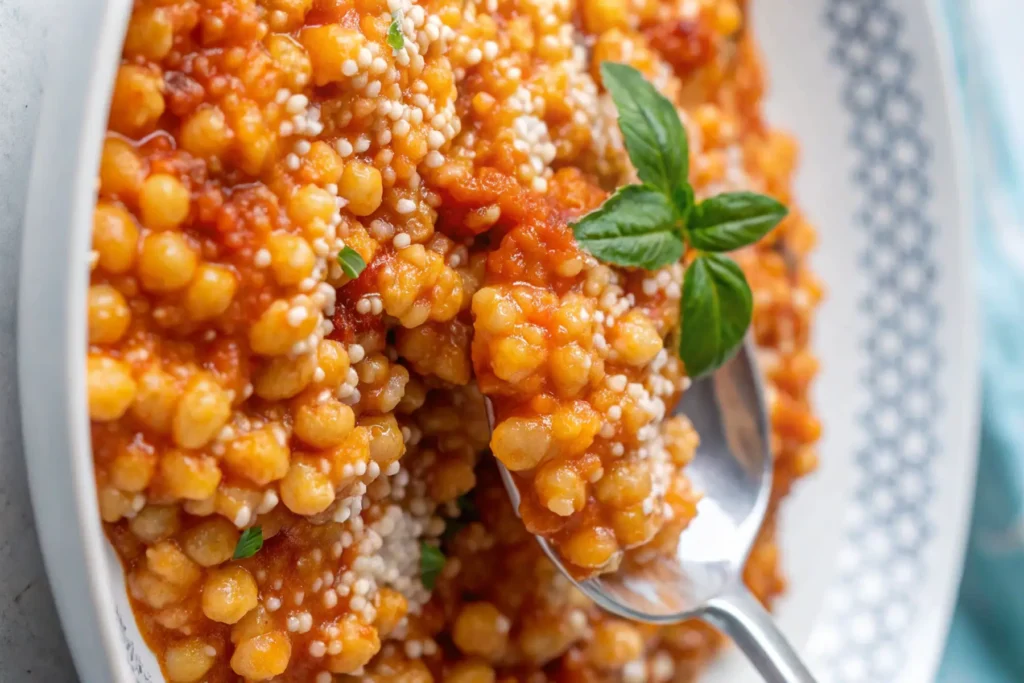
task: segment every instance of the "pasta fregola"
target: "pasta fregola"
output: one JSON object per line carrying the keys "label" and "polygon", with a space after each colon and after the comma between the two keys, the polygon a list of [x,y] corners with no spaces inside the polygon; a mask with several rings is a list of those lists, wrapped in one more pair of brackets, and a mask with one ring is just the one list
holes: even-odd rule
{"label": "pasta fregola", "polygon": [[[671,408],[688,381],[675,351],[682,263],[648,271],[602,265],[578,245],[568,224],[601,204],[616,187],[636,181],[598,68],[607,61],[631,64],[677,107],[690,136],[690,181],[699,197],[742,188],[771,195],[790,207],[790,215],[760,243],[733,254],[754,290],[753,331],[768,384],[777,468],[772,509],[744,574],[756,594],[768,602],[784,588],[775,546],[774,511],[795,480],[813,469],[819,428],[806,395],[818,367],[807,342],[821,287],[805,261],[817,238],[789,195],[796,145],[761,118],[762,70],[743,4],[734,0],[386,0],[136,0],[116,80],[99,173],[88,306],[88,397],[101,517],[122,560],[137,621],[170,681],[541,683],[690,681],[713,654],[720,638],[702,625],[643,626],[608,617],[573,590],[540,553],[529,531],[557,537],[562,553],[581,571],[609,570],[625,552],[642,558],[672,545],[697,511],[685,470],[699,437]],[[530,484],[519,519],[507,503],[490,451]],[[499,421],[491,437],[482,396],[493,399]]]}

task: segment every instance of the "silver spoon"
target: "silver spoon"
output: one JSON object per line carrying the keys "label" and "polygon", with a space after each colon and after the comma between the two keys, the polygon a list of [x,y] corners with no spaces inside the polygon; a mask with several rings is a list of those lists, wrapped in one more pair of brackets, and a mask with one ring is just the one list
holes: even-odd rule
{"label": "silver spoon", "polygon": [[[675,412],[687,415],[701,437],[698,453],[685,472],[702,496],[696,517],[683,532],[674,557],[578,581],[567,572],[554,549],[540,536],[536,537],[543,550],[559,570],[600,607],[621,617],[661,625],[698,617],[729,635],[768,683],[814,683],[814,678],[771,617],[742,581],[742,570],[768,506],[773,466],[768,421],[760,375],[750,342],[711,376],[696,382],[685,392]],[[501,477],[515,510],[519,510],[520,494],[512,475],[499,461]],[[493,410],[488,400],[488,418],[493,429]]]}

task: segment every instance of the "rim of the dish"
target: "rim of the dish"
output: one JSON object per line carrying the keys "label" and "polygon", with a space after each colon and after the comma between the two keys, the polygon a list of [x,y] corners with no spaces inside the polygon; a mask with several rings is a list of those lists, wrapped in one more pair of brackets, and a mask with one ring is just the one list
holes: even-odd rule
{"label": "rim of the dish", "polygon": [[[63,466],[69,498],[64,512],[75,515],[71,523],[81,545],[81,555],[70,560],[83,562],[74,587],[63,585],[68,575],[61,539],[52,538],[38,521],[44,561],[51,582],[63,628],[81,677],[105,676],[99,680],[132,681],[127,661],[123,655],[114,606],[115,587],[109,582],[95,487],[84,385],[85,311],[88,276],[89,224],[106,114],[133,0],[84,0],[48,38],[49,58],[26,207],[25,225],[34,227],[23,236],[18,315],[19,379],[26,458],[33,509],[37,521],[52,517],[56,501],[44,491],[60,479],[54,468]],[[29,390],[42,368],[68,370],[62,384]],[[55,316],[48,316],[35,305],[41,290],[47,303],[59,303]],[[32,268],[48,262],[45,287],[38,282],[41,272]],[[45,436],[36,433],[44,416],[52,428]],[[48,195],[54,187],[67,201],[52,201]],[[75,604],[62,594],[82,589]],[[68,72],[80,76],[76,82],[67,78]]]}
{"label": "rim of the dish", "polygon": [[[942,13],[939,3],[926,0],[921,4],[937,58],[941,89],[940,96],[944,104],[955,180],[956,204],[959,210],[956,223],[960,227],[956,234],[962,256],[958,264],[967,284],[973,286],[975,279],[974,243],[970,229],[974,202],[970,171],[971,157],[968,144],[965,114],[961,103],[963,95],[956,76],[949,18]],[[907,661],[901,673],[903,680],[913,680],[915,667],[921,671],[921,680],[932,680],[937,672],[948,635],[963,573],[978,464],[977,456],[953,454],[966,460],[967,475],[962,483],[965,507],[958,521],[959,528],[954,531],[954,567],[948,579],[950,587],[939,596],[940,605],[937,610],[935,646],[928,656]],[[964,356],[971,371],[963,372],[966,383],[965,445],[976,449],[980,434],[981,401],[979,309],[973,293],[970,289],[961,302],[962,316],[968,324],[960,330]]]}

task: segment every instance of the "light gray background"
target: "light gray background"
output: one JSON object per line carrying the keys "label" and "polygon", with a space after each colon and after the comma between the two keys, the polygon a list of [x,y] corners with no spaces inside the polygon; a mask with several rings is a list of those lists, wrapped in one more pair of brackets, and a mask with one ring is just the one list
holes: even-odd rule
{"label": "light gray background", "polygon": [[77,680],[55,610],[43,567],[33,523],[20,438],[20,421],[17,399],[15,326],[21,222],[45,60],[45,33],[48,23],[59,19],[61,4],[84,0],[0,0],[0,683],[73,683]]}

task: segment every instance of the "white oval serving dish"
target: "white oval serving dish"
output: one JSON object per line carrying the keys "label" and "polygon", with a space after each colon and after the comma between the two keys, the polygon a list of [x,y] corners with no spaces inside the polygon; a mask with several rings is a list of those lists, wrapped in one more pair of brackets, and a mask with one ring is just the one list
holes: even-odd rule
{"label": "white oval serving dish", "polygon": [[[777,608],[782,625],[804,651],[822,681],[925,683],[933,679],[956,593],[973,488],[976,425],[977,357],[959,121],[941,24],[925,0],[754,0],[756,30],[765,53],[772,87],[769,111],[772,122],[796,132],[804,152],[797,188],[801,203],[821,230],[816,265],[831,292],[816,326],[816,347],[824,368],[815,395],[826,428],[819,473],[799,485],[786,506],[780,528],[790,591]],[[84,381],[89,244],[96,173],[111,89],[131,1],[80,0],[68,4],[49,37],[49,63],[26,214],[19,299],[18,348],[23,429],[33,504],[49,577],[80,676],[86,682],[163,681],[157,663],[142,641],[128,605],[121,566],[104,537],[97,512]],[[714,683],[756,680],[746,664],[727,654],[705,678]]]}

